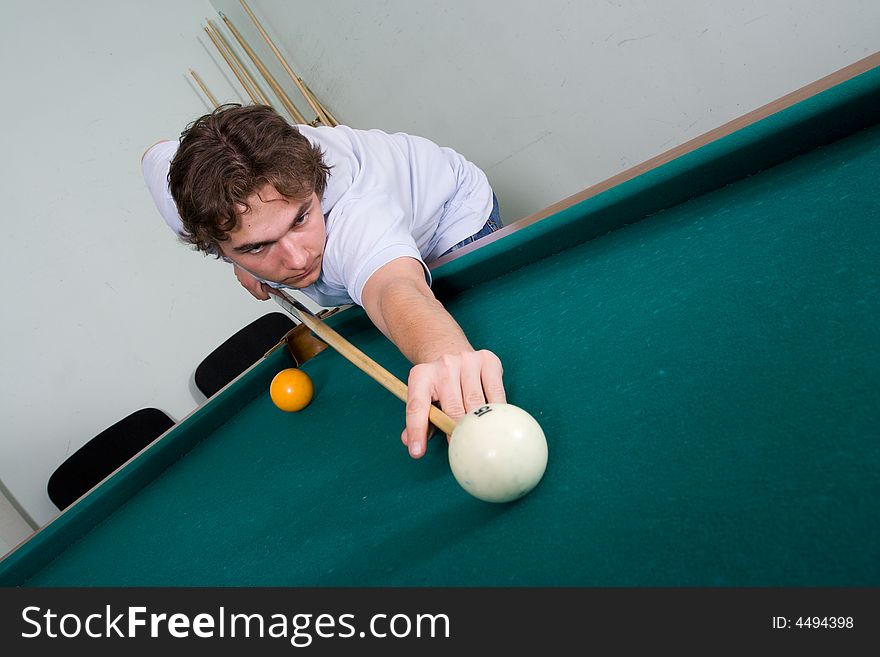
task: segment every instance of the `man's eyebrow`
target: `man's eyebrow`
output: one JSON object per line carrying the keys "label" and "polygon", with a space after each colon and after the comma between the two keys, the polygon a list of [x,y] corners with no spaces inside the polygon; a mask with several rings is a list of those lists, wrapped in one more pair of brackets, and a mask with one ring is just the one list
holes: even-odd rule
{"label": "man's eyebrow", "polygon": [[275,240],[269,241],[249,243],[244,244],[237,247],[233,248],[233,251],[237,253],[245,253],[251,250],[255,249],[272,244]]}
{"label": "man's eyebrow", "polygon": [[[278,240],[266,240],[266,241],[246,243],[233,248],[232,250],[237,253],[245,253],[251,250],[255,249],[275,243]],[[300,217],[311,209],[312,204],[312,200],[310,199],[300,205],[296,210],[295,215],[288,228],[288,230],[293,227],[295,223]]]}

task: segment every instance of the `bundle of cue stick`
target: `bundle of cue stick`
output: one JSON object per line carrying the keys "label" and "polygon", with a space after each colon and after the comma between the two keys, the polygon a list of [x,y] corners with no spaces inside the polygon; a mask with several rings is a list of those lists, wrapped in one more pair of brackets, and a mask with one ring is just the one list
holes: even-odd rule
{"label": "bundle of cue stick", "polygon": [[[293,70],[285,59],[245,0],[239,0],[243,8],[268,46],[316,116],[312,121],[308,121],[240,32],[226,15],[220,12],[220,17],[241,48],[248,56],[294,123],[334,127],[339,124],[336,119],[317,98],[308,86]],[[272,105],[268,96],[215,24],[209,19],[204,30],[253,103],[258,104]],[[190,74],[215,109],[220,104],[196,72],[190,68]]]}

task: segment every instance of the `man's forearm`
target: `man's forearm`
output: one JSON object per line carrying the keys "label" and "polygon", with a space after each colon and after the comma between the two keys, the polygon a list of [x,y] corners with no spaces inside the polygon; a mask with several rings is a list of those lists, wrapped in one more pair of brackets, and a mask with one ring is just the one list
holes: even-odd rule
{"label": "man's forearm", "polygon": [[407,281],[402,281],[394,286],[383,298],[380,308],[383,326],[379,326],[409,360],[415,364],[430,362],[436,360],[445,354],[455,354],[473,350],[463,331],[454,319],[428,289],[423,290]]}
{"label": "man's forearm", "polygon": [[499,358],[487,350],[475,351],[459,325],[434,296],[425,279],[423,265],[415,258],[398,258],[381,268],[367,281],[362,296],[363,306],[374,323],[400,350],[413,364],[407,381],[406,428],[401,437],[414,459],[425,453],[429,422],[429,410],[433,401],[439,402],[440,408],[452,418],[458,418],[487,402],[504,402],[503,369]]}

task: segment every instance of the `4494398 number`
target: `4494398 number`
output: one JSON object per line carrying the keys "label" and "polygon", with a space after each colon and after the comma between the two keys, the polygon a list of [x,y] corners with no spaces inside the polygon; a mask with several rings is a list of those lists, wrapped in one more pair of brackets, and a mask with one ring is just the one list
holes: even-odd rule
{"label": "4494398 number", "polygon": [[808,616],[797,618],[793,625],[798,628],[805,629],[852,629],[854,624],[853,617],[847,616],[832,617]]}

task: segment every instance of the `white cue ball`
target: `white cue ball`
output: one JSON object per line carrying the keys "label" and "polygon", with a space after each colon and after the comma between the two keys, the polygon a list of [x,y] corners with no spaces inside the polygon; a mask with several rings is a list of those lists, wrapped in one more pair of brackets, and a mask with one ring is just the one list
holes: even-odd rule
{"label": "white cue ball", "polygon": [[546,438],[540,426],[532,416],[517,406],[501,403],[490,403],[472,411],[459,422],[452,435],[448,450],[449,463],[454,476],[460,485],[473,496],[484,501],[501,503],[515,500],[525,495],[537,485],[545,471],[548,455]]}

